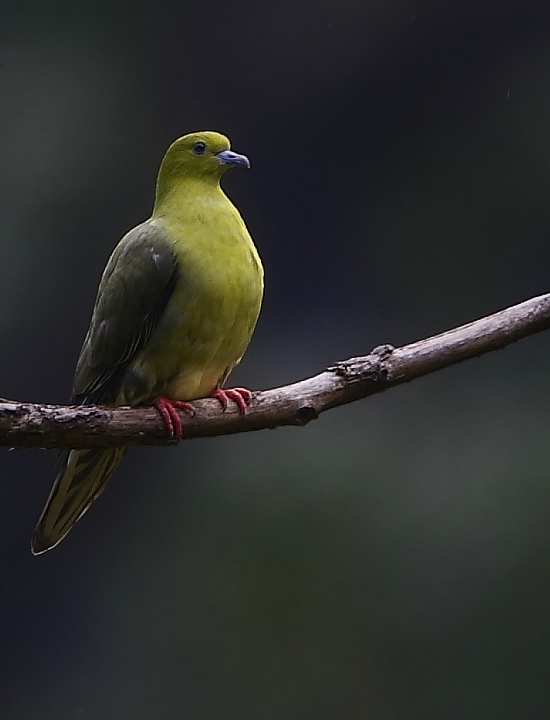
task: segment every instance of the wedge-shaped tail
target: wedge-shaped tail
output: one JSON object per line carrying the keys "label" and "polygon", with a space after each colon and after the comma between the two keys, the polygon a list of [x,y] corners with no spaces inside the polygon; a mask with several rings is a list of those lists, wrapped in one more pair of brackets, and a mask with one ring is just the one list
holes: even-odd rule
{"label": "wedge-shaped tail", "polygon": [[74,450],[68,454],[65,466],[58,475],[34,533],[31,545],[32,553],[37,555],[55,547],[65,536],[103,490],[112,474],[124,455],[127,448]]}

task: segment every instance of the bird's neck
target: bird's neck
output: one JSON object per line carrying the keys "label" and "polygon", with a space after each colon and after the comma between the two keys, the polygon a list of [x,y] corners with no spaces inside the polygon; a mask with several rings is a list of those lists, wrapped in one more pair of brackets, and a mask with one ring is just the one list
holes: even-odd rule
{"label": "bird's neck", "polygon": [[219,178],[210,176],[200,177],[190,177],[186,176],[179,178],[167,177],[161,173],[157,181],[155,205],[153,211],[153,217],[168,215],[173,218],[185,217],[192,208],[203,203],[209,204],[226,198],[219,184]]}

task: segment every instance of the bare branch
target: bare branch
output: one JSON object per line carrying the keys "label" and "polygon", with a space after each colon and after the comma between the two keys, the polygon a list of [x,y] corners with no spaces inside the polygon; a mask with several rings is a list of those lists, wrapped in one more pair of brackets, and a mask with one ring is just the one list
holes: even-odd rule
{"label": "bare branch", "polygon": [[[305,425],[326,410],[369,396],[451,365],[504,347],[529,335],[543,331],[550,327],[550,294],[545,294],[441,334],[398,348],[387,345],[375,348],[370,354],[337,363],[314,377],[286,386],[254,393],[250,408],[244,417],[233,406],[221,413],[219,402],[210,398],[194,402],[197,411],[195,417],[187,417],[184,422],[186,439],[250,431],[287,425]],[[0,445],[16,447],[75,448],[171,444],[157,411],[150,407],[130,407],[108,408],[93,406],[58,406],[31,404],[0,399]]]}

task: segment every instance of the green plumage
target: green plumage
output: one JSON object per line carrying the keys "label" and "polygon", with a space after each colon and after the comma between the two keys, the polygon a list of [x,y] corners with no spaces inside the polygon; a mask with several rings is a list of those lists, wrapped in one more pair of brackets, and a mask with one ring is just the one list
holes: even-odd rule
{"label": "green plumage", "polygon": [[[234,366],[239,362],[250,341],[260,309],[263,292],[263,272],[260,259],[242,217],[219,186],[221,175],[231,164],[248,164],[246,158],[229,151],[229,140],[216,132],[202,132],[181,137],[170,146],[163,160],[157,182],[156,201],[151,219],[129,232],[116,247],[103,273],[90,325],[78,362],[73,387],[73,401],[86,404],[131,405],[151,403],[158,395],[184,401],[202,397],[222,386]],[[55,483],[32,540],[32,552],[38,554],[57,545],[100,493],[123,456],[125,448],[104,450],[72,450]]]}

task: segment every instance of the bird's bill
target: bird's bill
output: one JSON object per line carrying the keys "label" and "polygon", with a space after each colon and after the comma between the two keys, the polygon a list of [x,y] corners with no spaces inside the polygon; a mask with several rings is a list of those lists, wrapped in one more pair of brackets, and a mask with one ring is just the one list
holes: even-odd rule
{"label": "bird's bill", "polygon": [[250,169],[250,162],[248,158],[244,155],[236,153],[230,150],[224,150],[216,154],[216,156],[222,164],[231,165],[242,165]]}

